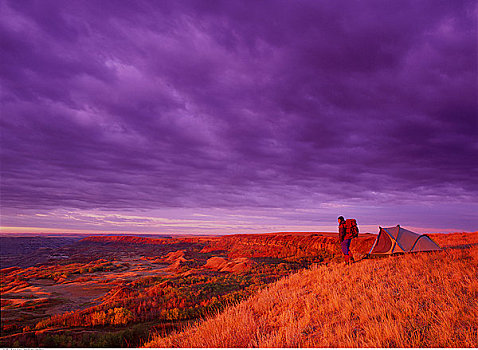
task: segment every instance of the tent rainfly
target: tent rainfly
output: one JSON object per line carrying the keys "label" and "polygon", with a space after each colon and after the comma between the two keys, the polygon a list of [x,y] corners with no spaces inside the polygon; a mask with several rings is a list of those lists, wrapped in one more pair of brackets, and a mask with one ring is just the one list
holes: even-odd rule
{"label": "tent rainfly", "polygon": [[422,251],[438,251],[443,250],[433,240],[426,235],[421,235],[403,228],[398,225],[394,227],[386,228],[379,227],[380,229],[379,233],[373,245],[368,254],[370,256],[375,256],[388,255],[396,253],[421,252]]}

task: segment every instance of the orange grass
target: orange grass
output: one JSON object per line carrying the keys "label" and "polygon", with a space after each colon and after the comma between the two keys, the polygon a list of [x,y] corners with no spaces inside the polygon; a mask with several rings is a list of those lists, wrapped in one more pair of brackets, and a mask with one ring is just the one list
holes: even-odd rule
{"label": "orange grass", "polygon": [[364,260],[350,266],[340,264],[320,265],[285,278],[269,286],[247,300],[229,308],[217,315],[164,338],[156,336],[145,347],[201,347],[220,348],[243,347],[478,347],[478,246],[472,245],[463,249],[448,249],[442,252],[411,254],[380,259]]}

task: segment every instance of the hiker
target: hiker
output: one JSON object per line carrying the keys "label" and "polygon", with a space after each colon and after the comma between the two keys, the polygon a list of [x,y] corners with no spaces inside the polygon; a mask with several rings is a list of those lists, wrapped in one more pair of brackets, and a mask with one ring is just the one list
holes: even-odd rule
{"label": "hiker", "polygon": [[344,254],[345,262],[347,265],[351,262],[355,262],[353,256],[350,250],[350,246],[352,239],[358,236],[358,227],[355,219],[351,219],[345,220],[343,216],[339,216],[338,219],[339,239],[341,246],[342,253]]}

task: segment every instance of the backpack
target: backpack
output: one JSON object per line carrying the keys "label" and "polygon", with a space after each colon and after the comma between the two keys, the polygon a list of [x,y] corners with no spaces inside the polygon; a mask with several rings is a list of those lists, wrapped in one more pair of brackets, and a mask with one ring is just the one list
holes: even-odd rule
{"label": "backpack", "polygon": [[355,219],[347,219],[345,223],[346,230],[347,234],[351,234],[353,238],[359,237],[358,236],[359,230]]}

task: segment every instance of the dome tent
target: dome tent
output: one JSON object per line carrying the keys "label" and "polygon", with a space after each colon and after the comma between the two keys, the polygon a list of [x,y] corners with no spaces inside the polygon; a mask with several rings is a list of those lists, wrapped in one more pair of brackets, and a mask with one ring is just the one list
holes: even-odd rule
{"label": "dome tent", "polygon": [[373,256],[390,255],[396,253],[402,253],[426,251],[438,251],[443,250],[433,240],[426,235],[421,235],[403,228],[398,225],[394,227],[386,228],[379,227],[380,231],[373,245],[368,254],[368,256]]}

